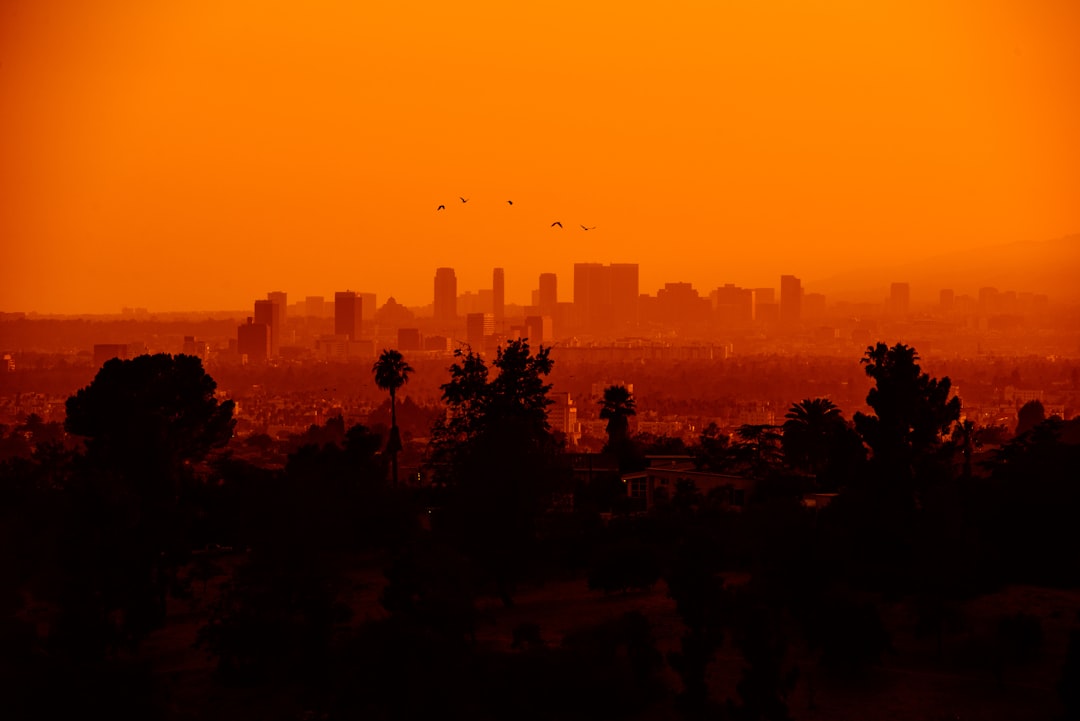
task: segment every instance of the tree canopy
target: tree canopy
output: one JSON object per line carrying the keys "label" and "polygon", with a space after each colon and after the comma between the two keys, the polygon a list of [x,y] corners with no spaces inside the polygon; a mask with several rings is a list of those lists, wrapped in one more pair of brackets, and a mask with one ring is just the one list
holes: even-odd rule
{"label": "tree canopy", "polygon": [[200,359],[196,356],[155,354],[125,360],[113,359],[104,364],[91,383],[66,401],[65,429],[69,433],[84,437],[91,456],[128,468],[155,468],[165,471],[182,462],[202,460],[211,449],[225,444],[231,436],[234,423],[232,401],[219,402],[215,395],[216,383],[204,370]]}

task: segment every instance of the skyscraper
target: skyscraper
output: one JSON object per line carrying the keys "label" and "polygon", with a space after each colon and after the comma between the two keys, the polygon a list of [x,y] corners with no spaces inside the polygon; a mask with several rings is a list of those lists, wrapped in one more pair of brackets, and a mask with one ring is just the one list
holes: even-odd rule
{"label": "skyscraper", "polygon": [[890,285],[889,308],[890,313],[903,316],[909,312],[910,304],[910,287],[909,283],[903,282],[895,282]]}
{"label": "skyscraper", "polygon": [[287,323],[287,293],[282,291],[272,291],[267,293],[267,299],[280,304],[280,322],[283,327]]}
{"label": "skyscraper", "polygon": [[577,263],[574,267],[574,307],[579,327],[590,333],[608,333],[620,331],[637,322],[639,297],[637,264],[612,264],[608,266],[598,263]]}
{"label": "skyscraper", "polygon": [[249,361],[265,361],[270,351],[271,338],[269,326],[263,323],[254,322],[253,317],[248,317],[246,323],[238,327],[237,349],[240,355],[246,355]]}
{"label": "skyscraper", "polygon": [[574,263],[574,292],[573,299],[575,315],[575,325],[587,332],[593,332],[598,324],[598,320],[602,312],[601,308],[610,296],[609,276],[605,272],[604,266],[599,263]]}
{"label": "skyscraper", "polygon": [[466,340],[474,352],[481,352],[485,350],[489,338],[494,335],[495,328],[494,313],[469,313],[466,317]]}
{"label": "skyscraper", "polygon": [[269,330],[269,357],[278,357],[282,331],[281,317],[283,308],[281,304],[272,300],[256,300],[254,306],[254,324],[264,324]]}
{"label": "skyscraper", "polygon": [[611,263],[610,268],[610,276],[611,300],[613,320],[617,329],[622,329],[634,325],[638,322],[639,282],[639,266],[635,263]]}
{"label": "skyscraper", "polygon": [[794,326],[800,323],[802,315],[802,297],[803,291],[800,279],[792,275],[781,275],[780,282],[780,324],[788,326]]}
{"label": "skyscraper", "polygon": [[492,310],[496,327],[503,323],[505,312],[505,280],[503,268],[494,268],[493,273],[492,300]]}
{"label": "skyscraper", "polygon": [[555,273],[542,273],[539,277],[538,308],[541,315],[545,315],[554,317],[557,301],[557,277]]}
{"label": "skyscraper", "polygon": [[434,280],[434,315],[436,323],[451,324],[457,321],[457,288],[456,275],[453,268],[443,267],[437,268]]}
{"label": "skyscraper", "polygon": [[334,321],[335,335],[342,335],[353,341],[360,340],[361,336],[362,306],[362,300],[355,292],[349,291],[335,292]]}

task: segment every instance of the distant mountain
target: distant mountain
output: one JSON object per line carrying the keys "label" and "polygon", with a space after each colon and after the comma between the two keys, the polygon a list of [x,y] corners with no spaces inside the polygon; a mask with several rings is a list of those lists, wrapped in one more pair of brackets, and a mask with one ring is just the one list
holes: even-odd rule
{"label": "distant mountain", "polygon": [[977,296],[979,287],[994,287],[1001,291],[1033,292],[1049,295],[1051,302],[1080,302],[1080,233],[1052,240],[1017,242],[961,252],[952,252],[914,261],[899,261],[894,264],[882,264],[825,278],[803,282],[808,291],[824,293],[830,301],[841,300],[879,302],[887,296],[891,282],[910,282],[912,302],[919,303],[935,300],[942,288],[952,288],[957,295],[965,294]]}

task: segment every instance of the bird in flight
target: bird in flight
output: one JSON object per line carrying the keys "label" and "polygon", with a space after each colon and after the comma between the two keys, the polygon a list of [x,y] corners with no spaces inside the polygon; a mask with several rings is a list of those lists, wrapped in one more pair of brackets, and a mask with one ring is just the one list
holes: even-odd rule
{"label": "bird in flight", "polygon": [[563,227],[561,223],[562,222],[556,221],[552,223],[550,227],[554,227],[557,226],[561,228]]}
{"label": "bird in flight", "polygon": [[584,226],[586,225],[581,225],[581,228],[584,230],[588,230],[595,229],[595,226],[589,227]]}
{"label": "bird in flight", "polygon": [[459,197],[459,198],[463,204],[464,203],[468,202],[468,199],[467,199],[463,197]]}
{"label": "bird in flight", "polygon": [[437,211],[445,209],[445,205],[440,204],[437,208]]}
{"label": "bird in flight", "polygon": [[511,200],[509,200],[507,201],[509,205],[513,205],[513,201]]}

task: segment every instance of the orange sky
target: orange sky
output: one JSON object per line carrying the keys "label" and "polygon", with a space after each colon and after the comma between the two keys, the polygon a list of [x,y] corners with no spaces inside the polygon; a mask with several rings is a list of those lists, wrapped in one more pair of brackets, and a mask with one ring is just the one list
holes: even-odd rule
{"label": "orange sky", "polygon": [[430,303],[435,266],[457,267],[460,290],[489,287],[492,266],[506,267],[508,301],[525,303],[540,271],[559,272],[561,299],[570,301],[574,261],[640,262],[642,291],[653,293],[665,281],[690,281],[704,293],[724,282],[773,286],[782,272],[811,279],[887,261],[902,243],[905,257],[1013,241],[1049,239],[1080,231],[1080,4],[1074,0],[899,0],[618,3],[553,0],[544,3],[183,0],[0,0],[0,311],[117,312],[124,305],[161,310],[246,308],[270,289],[287,290],[291,300],[348,288],[413,304]]}

